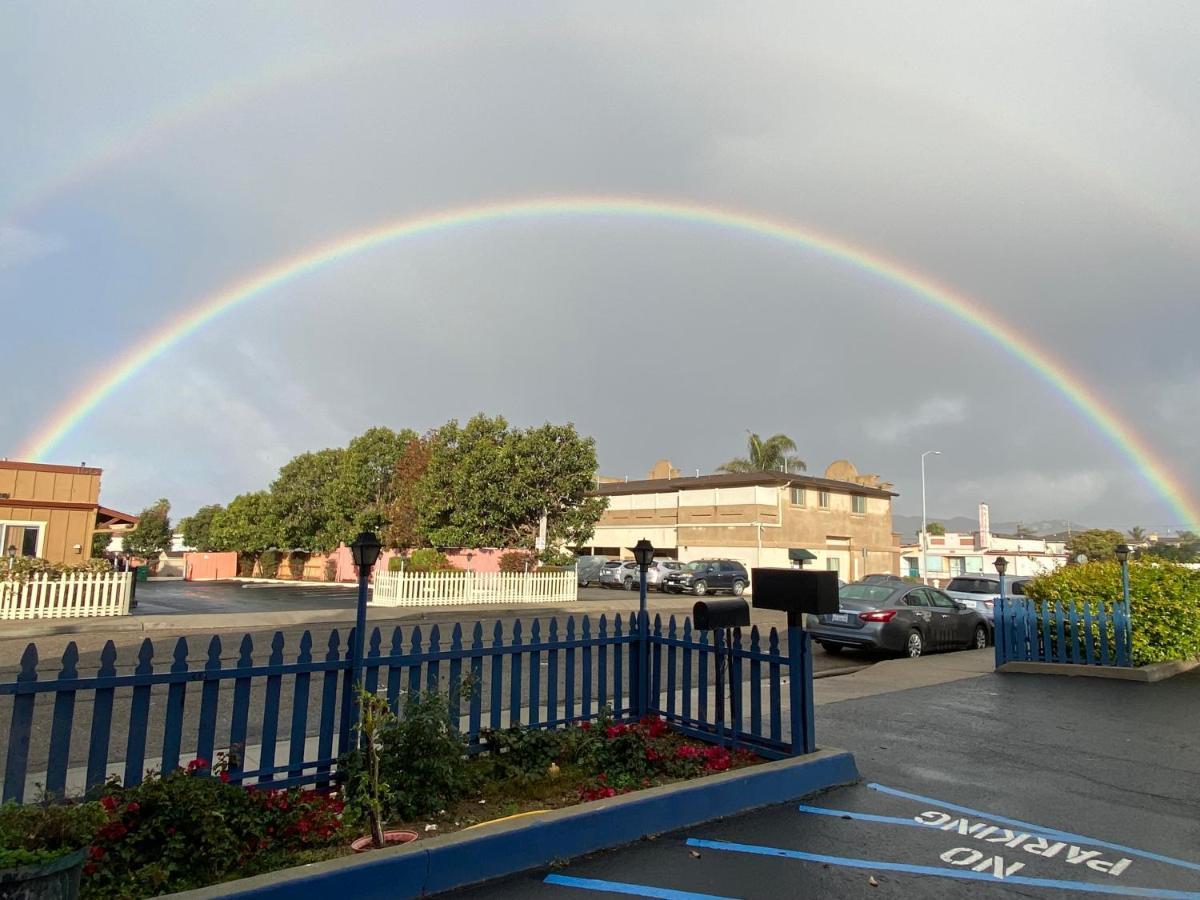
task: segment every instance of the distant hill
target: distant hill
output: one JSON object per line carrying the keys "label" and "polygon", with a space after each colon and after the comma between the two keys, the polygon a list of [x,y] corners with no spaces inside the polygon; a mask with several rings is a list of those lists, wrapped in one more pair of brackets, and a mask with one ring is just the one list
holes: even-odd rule
{"label": "distant hill", "polygon": [[[1067,523],[1064,519],[1033,521],[992,521],[992,532],[996,534],[1014,534],[1019,526],[1029,529],[1037,536],[1054,535],[1067,532]],[[977,517],[957,516],[947,518],[930,516],[928,522],[940,522],[948,532],[971,533],[979,529]],[[893,531],[900,533],[905,540],[915,540],[921,525],[921,516],[893,514]],[[1087,526],[1076,523],[1070,523],[1070,529],[1075,532],[1085,530]]]}

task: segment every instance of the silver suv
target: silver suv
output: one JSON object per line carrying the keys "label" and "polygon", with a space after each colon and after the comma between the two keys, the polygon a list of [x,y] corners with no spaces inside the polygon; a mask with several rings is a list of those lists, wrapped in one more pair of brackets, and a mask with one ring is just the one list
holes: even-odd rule
{"label": "silver suv", "polygon": [[[953,599],[980,613],[991,623],[994,618],[994,607],[999,594],[999,575],[987,573],[974,573],[953,577],[943,592]],[[1006,593],[1011,596],[1024,596],[1024,586],[1031,580],[1031,576],[1013,576],[1006,578]]]}
{"label": "silver suv", "polygon": [[634,590],[638,585],[639,575],[636,561],[609,560],[600,572],[599,583],[601,587],[610,588],[623,588],[627,590]]}
{"label": "silver suv", "polygon": [[668,559],[655,559],[647,569],[647,587],[655,587],[661,592],[665,591],[664,584],[665,579],[671,572],[678,572],[682,570],[683,564],[676,560]]}

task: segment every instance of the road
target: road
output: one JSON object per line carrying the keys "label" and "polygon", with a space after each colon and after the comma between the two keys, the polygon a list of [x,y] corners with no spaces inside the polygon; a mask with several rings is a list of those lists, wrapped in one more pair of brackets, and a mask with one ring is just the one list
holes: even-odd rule
{"label": "road", "polygon": [[466,900],[549,900],[623,894],[678,898],[902,898],[1126,896],[1200,898],[1200,760],[1195,749],[1200,713],[1200,669],[1156,685],[1083,678],[991,674],[946,684],[818,706],[817,729],[820,744],[854,751],[864,781],[799,803],[774,807],[668,835],[557,867],[443,896]]}
{"label": "road", "polygon": [[[294,662],[305,633],[311,635],[313,659],[323,659],[335,629],[343,646],[353,622],[354,591],[337,588],[245,588],[232,584],[187,584],[175,582],[152,582],[139,587],[139,616],[197,613],[199,608],[213,613],[202,632],[182,632],[167,627],[148,632],[104,633],[102,620],[88,633],[37,638],[40,680],[57,675],[63,650],[73,642],[79,651],[78,671],[81,676],[95,675],[101,663],[101,650],[109,639],[117,646],[116,670],[122,675],[133,672],[143,639],[153,640],[155,670],[162,671],[174,664],[178,637],[185,637],[188,669],[204,668],[214,633],[219,637],[221,666],[228,668],[237,664],[245,634],[250,634],[253,664],[267,663],[276,634],[283,639],[282,661]],[[518,618],[528,641],[533,619],[540,618],[543,638],[549,634],[548,619],[533,610],[488,615],[438,608],[419,611],[420,620],[379,620],[382,648],[386,654],[398,626],[405,649],[410,648],[414,627],[419,627],[426,643],[435,624],[441,632],[441,648],[449,648],[452,624],[481,622],[488,645],[497,621],[508,638]],[[285,676],[277,703],[267,704],[265,678],[253,681],[246,741],[249,746],[259,742],[265,728],[275,721],[282,739],[289,735],[295,701],[294,676]],[[288,613],[345,608],[345,617],[339,621],[252,630],[229,627],[243,611]],[[30,772],[43,771],[48,755],[53,694],[38,696],[30,745]],[[91,694],[80,693],[72,726],[69,765],[82,767],[87,759],[91,722]],[[126,687],[115,692],[109,764],[122,762],[127,756],[125,742],[133,691]],[[162,745],[167,693],[162,685],[152,690],[147,758],[156,758]],[[200,697],[199,683],[187,688],[184,712],[184,759],[194,750],[198,728]],[[15,680],[28,639],[0,640],[0,680]],[[305,732],[311,737],[319,732],[322,680],[315,676],[310,682]],[[814,672],[859,666],[872,660],[852,655],[831,656],[818,649],[814,653]],[[230,679],[220,681],[218,743],[229,734],[234,684]],[[655,596],[650,607],[686,614],[689,598]],[[637,598],[618,591],[594,589],[598,601],[618,601],[635,607]],[[490,667],[485,667],[485,687],[482,693],[483,719],[486,724],[491,707]],[[755,610],[754,619],[763,626],[784,625],[781,614]],[[575,698],[582,698],[582,653],[575,654]],[[558,654],[560,703],[565,697],[566,653]],[[507,705],[511,684],[511,669],[503,666],[501,695]],[[9,722],[12,697],[1,697],[0,724]],[[543,653],[541,663],[542,697],[546,689],[548,660]],[[529,665],[522,672],[521,697],[528,697]],[[6,727],[0,738],[0,756],[8,751]],[[594,681],[598,682],[598,653],[592,663]],[[586,612],[590,600],[573,606]],[[447,666],[443,664],[440,677],[448,678]],[[786,633],[780,651],[786,653]]]}

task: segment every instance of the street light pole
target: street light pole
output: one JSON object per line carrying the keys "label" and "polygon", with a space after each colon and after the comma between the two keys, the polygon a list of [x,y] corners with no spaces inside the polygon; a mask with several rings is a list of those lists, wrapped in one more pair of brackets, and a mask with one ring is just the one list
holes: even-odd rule
{"label": "street light pole", "polygon": [[654,557],[654,548],[647,539],[641,538],[632,550],[639,569],[639,651],[637,655],[638,663],[638,718],[648,714],[649,700],[649,656],[648,633],[647,584],[647,570]]}
{"label": "street light pole", "polygon": [[352,651],[352,681],[355,693],[351,700],[350,715],[351,734],[356,732],[360,716],[361,701],[358,694],[363,688],[363,663],[369,578],[382,549],[379,539],[373,532],[362,531],[350,546],[353,562],[357,569],[359,585],[356,616],[356,625],[353,637]]}
{"label": "street light pole", "polygon": [[926,450],[921,455],[921,489],[922,511],[922,525],[918,571],[921,582],[924,584],[926,580],[926,553],[928,545],[927,530],[926,489],[925,459],[928,454],[941,455],[941,450]]}

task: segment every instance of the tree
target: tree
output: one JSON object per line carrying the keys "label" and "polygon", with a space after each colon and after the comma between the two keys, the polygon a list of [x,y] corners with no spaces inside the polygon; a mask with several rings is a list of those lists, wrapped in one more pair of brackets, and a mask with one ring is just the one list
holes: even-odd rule
{"label": "tree", "polygon": [[1018,524],[1016,530],[1015,536],[1019,539],[1029,539],[1036,538],[1037,536],[1036,532],[1028,526]]}
{"label": "tree", "polygon": [[929,522],[926,529],[928,535],[944,536],[946,532],[944,525],[942,523],[934,521],[935,522]]}
{"label": "tree", "polygon": [[1090,529],[1074,534],[1066,546],[1068,557],[1073,560],[1077,556],[1081,554],[1085,555],[1089,561],[1111,560],[1115,558],[1115,548],[1125,540],[1121,532],[1113,529]]}
{"label": "tree", "polygon": [[408,445],[417,438],[416,432],[406,429],[398,433],[386,427],[373,427],[351,441],[340,459],[340,469],[331,492],[328,527],[335,537],[348,543],[362,530],[381,531],[388,525],[396,468]]}
{"label": "tree", "polygon": [[210,549],[222,551],[237,551],[239,555],[256,557],[265,551],[280,545],[280,526],[275,514],[275,499],[265,490],[239,495],[213,516],[209,531]]}
{"label": "tree", "polygon": [[1129,529],[1128,534],[1130,541],[1137,543],[1142,543],[1145,539],[1145,530],[1140,526],[1135,526]]}
{"label": "tree", "polygon": [[336,513],[336,494],[346,450],[338,448],[300,454],[282,467],[270,490],[274,510],[273,517],[278,520],[279,531],[278,535],[279,545],[287,549],[300,549],[316,552],[327,552],[336,547],[346,532],[346,516]]}
{"label": "tree", "polygon": [[385,546],[397,549],[408,549],[420,546],[422,537],[419,527],[417,499],[419,485],[428,468],[432,449],[433,435],[414,437],[405,444],[395,465],[388,491],[389,500],[386,510],[386,525],[381,536]]}
{"label": "tree", "polygon": [[183,518],[178,525],[185,545],[199,551],[205,552],[214,550],[210,534],[213,520],[224,508],[218,504],[202,506],[193,516]]}
{"label": "tree", "polygon": [[589,538],[605,506],[604,499],[587,496],[594,485],[596,461],[594,440],[580,437],[572,425],[547,425],[527,430],[510,430],[504,417],[489,418],[480,414],[461,427],[455,420],[440,428],[431,442],[429,463],[416,491],[418,530],[425,541],[436,547],[491,547],[534,548],[542,516],[546,515],[548,543],[580,544]]}
{"label": "tree", "polygon": [[1145,553],[1171,562],[1182,563],[1193,563],[1200,562],[1200,538],[1192,531],[1180,531],[1177,540],[1169,543],[1162,541],[1158,541],[1146,548]]}
{"label": "tree", "polygon": [[798,457],[790,454],[798,448],[795,442],[789,437],[783,434],[776,434],[764,440],[757,433],[750,433],[747,442],[747,456],[743,458],[735,458],[718,467],[717,472],[736,473],[767,471],[781,471],[806,470],[806,463]]}
{"label": "tree", "polygon": [[156,557],[170,548],[172,539],[172,533],[169,516],[170,504],[167,499],[163,498],[140,512],[138,524],[124,536],[123,546],[125,551],[148,560]]}
{"label": "tree", "polygon": [[113,535],[108,531],[96,530],[93,534],[91,549],[91,558],[97,558],[104,557]]}

